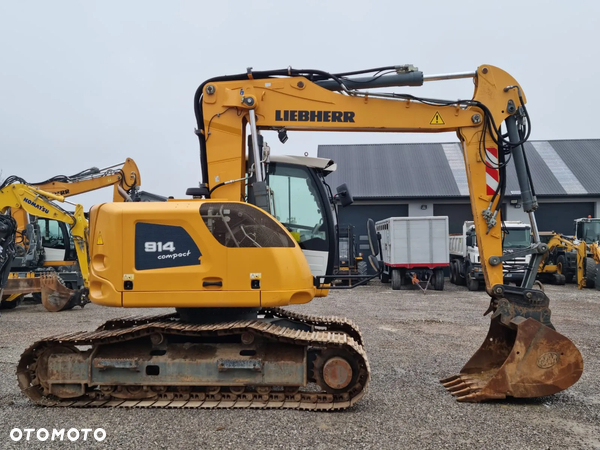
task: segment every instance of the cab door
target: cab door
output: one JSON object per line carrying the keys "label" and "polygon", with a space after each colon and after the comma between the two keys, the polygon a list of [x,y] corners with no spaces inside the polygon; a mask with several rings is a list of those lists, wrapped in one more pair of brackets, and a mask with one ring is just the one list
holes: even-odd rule
{"label": "cab door", "polygon": [[287,228],[298,243],[308,262],[314,277],[333,273],[335,249],[335,223],[326,189],[315,170],[309,167],[282,163],[269,163],[267,181],[271,198],[271,212],[274,217]]}

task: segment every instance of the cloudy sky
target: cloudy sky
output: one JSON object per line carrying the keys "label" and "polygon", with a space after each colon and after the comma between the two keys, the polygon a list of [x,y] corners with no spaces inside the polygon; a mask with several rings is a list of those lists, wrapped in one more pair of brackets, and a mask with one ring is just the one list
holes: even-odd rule
{"label": "cloudy sky", "polygon": [[[0,0],[0,176],[16,174],[34,183],[58,174],[70,175],[91,166],[106,167],[132,156],[141,170],[144,190],[183,198],[186,187],[198,185],[200,169],[192,101],[195,90],[205,79],[220,75],[244,72],[250,66],[257,70],[277,69],[289,66],[337,72],[408,63],[418,66],[426,75],[475,70],[480,64],[493,64],[511,73],[524,88],[533,125],[531,140],[600,138],[600,104],[597,19],[600,15],[600,1],[506,0],[499,2],[458,0],[386,1],[215,1],[18,1]],[[268,140],[274,154],[316,154],[318,144],[455,141],[455,135],[295,133],[284,146],[274,139]],[[411,88],[411,93],[452,99],[472,97],[472,81],[462,80]],[[110,189],[76,197],[86,206],[111,199]]]}

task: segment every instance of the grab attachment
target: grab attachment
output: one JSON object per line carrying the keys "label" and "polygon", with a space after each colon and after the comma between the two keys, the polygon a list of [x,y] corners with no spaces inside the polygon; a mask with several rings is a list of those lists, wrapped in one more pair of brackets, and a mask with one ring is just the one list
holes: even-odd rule
{"label": "grab attachment", "polygon": [[502,293],[501,297],[492,300],[492,317],[489,331],[482,345],[457,375],[441,380],[442,385],[459,401],[476,402],[509,397],[528,398],[552,395],[565,389],[577,382],[583,371],[583,359],[577,347],[567,338],[556,331],[550,320],[549,300],[542,291],[497,285],[493,292]]}

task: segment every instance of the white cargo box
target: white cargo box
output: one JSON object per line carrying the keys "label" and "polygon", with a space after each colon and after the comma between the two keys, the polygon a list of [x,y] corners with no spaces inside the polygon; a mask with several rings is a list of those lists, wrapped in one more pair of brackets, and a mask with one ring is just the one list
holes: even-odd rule
{"label": "white cargo box", "polygon": [[384,263],[391,267],[403,267],[407,268],[418,267],[425,267],[432,268],[449,265],[449,232],[447,216],[426,216],[422,217],[393,217],[376,222],[376,230],[381,234],[382,254]]}

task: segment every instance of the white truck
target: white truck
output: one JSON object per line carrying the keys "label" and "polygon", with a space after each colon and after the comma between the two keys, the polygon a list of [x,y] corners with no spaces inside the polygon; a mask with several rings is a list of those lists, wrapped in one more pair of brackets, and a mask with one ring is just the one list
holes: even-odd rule
{"label": "white truck", "polygon": [[[471,291],[478,290],[480,286],[484,284],[484,277],[481,266],[477,244],[474,222],[470,221],[464,221],[462,234],[450,235],[450,283],[464,285]],[[516,250],[521,250],[531,245],[531,225],[518,221],[505,221],[504,225],[507,232],[502,233],[504,256]],[[504,282],[520,284],[530,260],[530,255],[526,255],[503,262]]]}
{"label": "white truck", "polygon": [[444,267],[449,267],[449,249],[448,216],[425,216],[421,217],[393,217],[376,222],[376,230],[381,236],[381,245],[383,264],[383,269],[381,277],[382,282],[391,282],[392,289],[397,290],[413,284],[425,285],[424,290],[431,284],[435,290],[443,290],[444,282]]}

